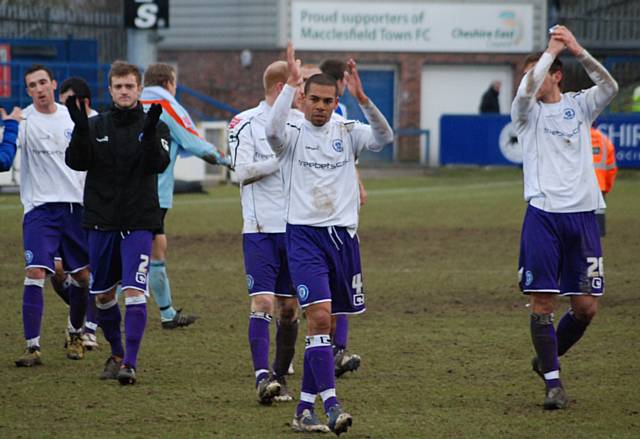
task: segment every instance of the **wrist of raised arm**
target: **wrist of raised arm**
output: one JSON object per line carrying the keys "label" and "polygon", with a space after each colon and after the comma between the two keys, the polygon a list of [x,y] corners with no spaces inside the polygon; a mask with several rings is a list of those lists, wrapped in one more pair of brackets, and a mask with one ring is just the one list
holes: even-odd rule
{"label": "wrist of raised arm", "polygon": [[370,101],[367,95],[363,93],[359,93],[356,97],[360,105],[364,106],[368,105]]}

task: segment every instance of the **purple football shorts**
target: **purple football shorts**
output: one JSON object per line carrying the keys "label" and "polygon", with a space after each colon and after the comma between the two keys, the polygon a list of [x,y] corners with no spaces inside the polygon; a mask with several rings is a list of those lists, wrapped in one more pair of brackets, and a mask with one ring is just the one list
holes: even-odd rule
{"label": "purple football shorts", "polygon": [[357,234],[351,236],[345,227],[317,227],[288,224],[286,231],[287,253],[292,280],[301,307],[304,308],[312,304],[331,301],[333,314],[356,314],[365,311],[365,297],[361,267],[359,244]]}
{"label": "purple football shorts", "polygon": [[519,287],[524,294],[537,293],[553,293],[565,295],[590,295],[599,296],[604,293],[604,283],[603,260],[599,232],[594,212],[562,213],[549,213],[529,205],[526,212],[522,229],[519,265]]}
{"label": "purple football shorts", "polygon": [[127,231],[110,231],[88,230],[89,254],[91,266],[91,274],[90,293],[95,294],[101,294],[107,292],[120,283],[123,289],[136,289],[148,294],[148,273],[153,235],[152,231],[145,230]]}
{"label": "purple football shorts", "polygon": [[62,258],[64,270],[71,273],[77,272],[89,266],[88,247],[87,243],[86,232],[82,227],[83,206],[77,203],[47,203],[36,207],[27,213],[23,219],[23,235],[25,268],[43,268],[52,273],[55,273],[54,259],[57,257]]}
{"label": "purple football shorts", "polygon": [[248,292],[250,296],[262,294],[272,294],[285,297],[295,297],[291,284],[286,254],[285,239],[285,233],[245,233],[243,237],[243,250]]}

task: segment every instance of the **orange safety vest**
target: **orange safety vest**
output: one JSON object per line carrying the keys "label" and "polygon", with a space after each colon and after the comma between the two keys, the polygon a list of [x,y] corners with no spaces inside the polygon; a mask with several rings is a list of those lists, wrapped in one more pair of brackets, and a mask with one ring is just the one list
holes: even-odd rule
{"label": "orange safety vest", "polygon": [[616,163],[614,146],[610,139],[600,131],[591,127],[591,135],[593,154],[594,167],[600,188],[603,193],[607,193],[612,189],[616,176],[618,168]]}

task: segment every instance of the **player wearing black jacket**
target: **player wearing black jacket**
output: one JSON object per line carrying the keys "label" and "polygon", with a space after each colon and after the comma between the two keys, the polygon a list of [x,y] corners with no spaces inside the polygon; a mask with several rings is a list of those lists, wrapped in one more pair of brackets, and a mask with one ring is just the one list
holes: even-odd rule
{"label": "player wearing black jacket", "polygon": [[[170,139],[169,128],[158,120],[163,110],[160,105],[152,105],[146,116],[138,100],[142,89],[140,72],[136,66],[122,62],[115,62],[109,74],[109,90],[113,100],[111,109],[88,120],[83,104],[78,105],[75,98],[68,98],[67,106],[75,125],[71,141],[66,153],[66,163],[73,169],[87,172],[84,195],[84,227],[88,229],[89,253],[92,277],[90,291],[97,299],[97,319],[111,348],[111,352],[100,379],[117,379],[122,385],[135,383],[137,356],[146,323],[146,296],[148,292],[148,271],[153,235],[152,231],[160,227],[161,221],[157,189],[157,174],[162,173],[170,161],[168,150]],[[116,288],[119,283],[124,293],[126,309],[125,320],[126,350],[123,346],[120,328],[121,315],[116,296]]]}

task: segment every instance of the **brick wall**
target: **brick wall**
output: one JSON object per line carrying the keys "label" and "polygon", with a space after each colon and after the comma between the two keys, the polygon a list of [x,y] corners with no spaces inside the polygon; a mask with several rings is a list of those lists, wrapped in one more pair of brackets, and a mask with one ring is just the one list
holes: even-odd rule
{"label": "brick wall", "polygon": [[[166,50],[159,53],[160,61],[178,62],[179,82],[204,94],[229,104],[241,110],[255,106],[263,98],[262,73],[272,61],[285,58],[285,50],[275,50],[253,51],[252,65],[248,68],[243,68],[240,64],[240,51],[200,50],[184,50],[178,51]],[[397,119],[396,128],[418,128],[420,123],[421,78],[422,68],[425,64],[512,64],[514,71],[514,81],[518,81],[520,77],[517,70],[524,55],[480,54],[391,53],[375,52],[310,52],[300,51],[295,54],[305,63],[318,63],[327,58],[347,59],[352,56],[360,64],[375,65],[396,66],[398,74],[397,99]],[[397,156],[400,161],[416,161],[419,156],[418,138],[407,137],[398,139],[397,148]],[[196,102],[184,97],[185,105],[198,107]],[[216,117],[229,118],[228,114],[217,112]],[[515,94],[516,83],[512,85]]]}

